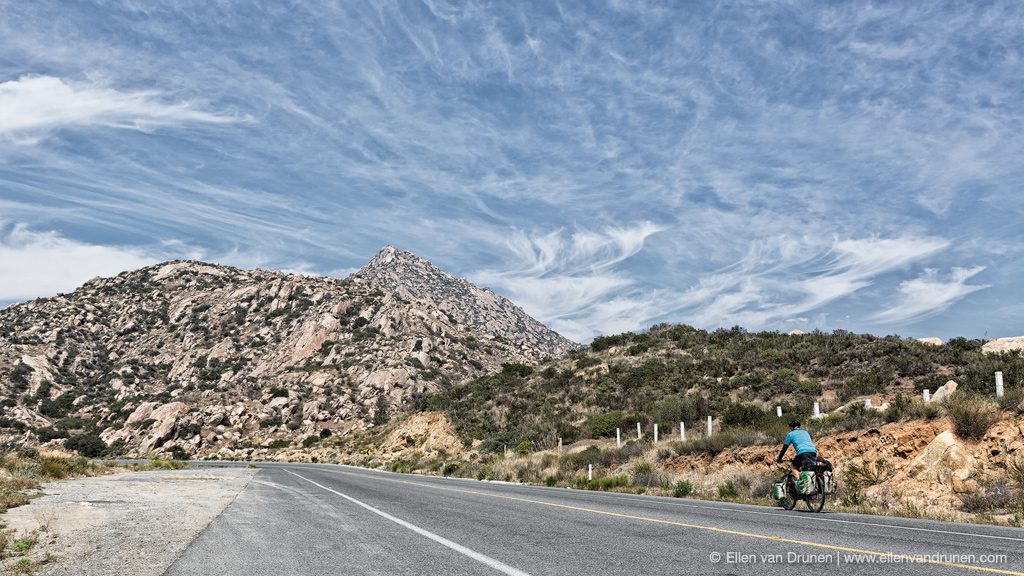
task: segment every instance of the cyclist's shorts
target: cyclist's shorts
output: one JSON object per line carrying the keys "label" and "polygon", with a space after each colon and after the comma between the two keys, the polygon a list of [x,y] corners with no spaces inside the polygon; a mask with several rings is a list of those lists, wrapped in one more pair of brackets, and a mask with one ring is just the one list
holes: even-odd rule
{"label": "cyclist's shorts", "polygon": [[816,452],[807,452],[796,455],[792,462],[793,467],[797,469],[797,470],[801,470],[803,465],[806,461],[814,461],[817,456]]}

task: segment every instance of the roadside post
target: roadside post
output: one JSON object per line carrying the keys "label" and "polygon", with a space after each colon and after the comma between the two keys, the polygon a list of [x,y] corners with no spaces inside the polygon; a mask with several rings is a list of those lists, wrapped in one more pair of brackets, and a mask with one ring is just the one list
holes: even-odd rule
{"label": "roadside post", "polygon": [[685,428],[685,424],[684,422],[680,422],[680,441],[685,441],[686,437]]}
{"label": "roadside post", "polygon": [[865,408],[867,409],[871,409],[872,407],[872,402],[870,398],[869,398],[865,400]]}
{"label": "roadside post", "polygon": [[616,444],[617,448],[621,448],[621,430],[620,428],[616,428]]}
{"label": "roadside post", "polygon": [[776,406],[776,416],[780,418],[782,417],[782,407],[780,406]]}
{"label": "roadside post", "polygon": [[654,442],[657,443],[659,438],[658,428],[658,424],[654,422],[653,427],[653,434]]}
{"label": "roadside post", "polygon": [[922,393],[924,403],[927,404],[930,402],[930,390],[928,389],[924,389]]}
{"label": "roadside post", "polygon": [[593,479],[593,468],[592,464],[588,464],[588,481],[592,481]]}
{"label": "roadside post", "polygon": [[819,402],[814,402],[813,405],[813,418],[817,419],[820,418],[820,407]]}
{"label": "roadside post", "polygon": [[709,439],[712,437],[713,429],[712,416],[708,415],[706,422],[706,435]]}
{"label": "roadside post", "polygon": [[638,440],[642,439],[642,434],[641,423],[637,422],[637,438]]}
{"label": "roadside post", "polygon": [[997,398],[1002,398],[1004,395],[1003,374],[1000,370],[995,373],[995,378],[996,394]]}
{"label": "roadside post", "polygon": [[562,451],[562,439],[560,436],[558,439],[558,447],[557,452],[558,456],[560,456]]}

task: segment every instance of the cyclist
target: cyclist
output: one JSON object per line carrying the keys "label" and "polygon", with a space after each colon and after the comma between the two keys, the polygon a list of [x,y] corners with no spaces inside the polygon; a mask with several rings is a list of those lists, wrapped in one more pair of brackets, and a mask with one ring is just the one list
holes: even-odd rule
{"label": "cyclist", "polygon": [[793,445],[796,455],[792,461],[791,470],[791,474],[795,479],[799,479],[799,470],[802,464],[807,460],[814,460],[817,456],[816,448],[808,432],[800,427],[801,423],[795,420],[789,423],[790,431],[785,438],[782,448],[776,460],[777,463],[781,463],[790,445]]}

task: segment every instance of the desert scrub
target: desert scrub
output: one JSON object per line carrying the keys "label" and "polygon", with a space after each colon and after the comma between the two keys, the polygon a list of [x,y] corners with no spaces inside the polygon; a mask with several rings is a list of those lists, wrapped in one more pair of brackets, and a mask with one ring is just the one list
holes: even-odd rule
{"label": "desert scrub", "polygon": [[953,431],[959,438],[967,440],[978,440],[984,437],[987,432],[1002,416],[999,406],[991,401],[982,397],[970,394],[964,394],[954,396],[946,402],[946,413],[953,425]]}
{"label": "desert scrub", "polygon": [[728,499],[736,498],[740,495],[740,491],[732,480],[729,480],[718,486],[718,494],[719,498]]}
{"label": "desert scrub", "polygon": [[895,470],[893,464],[887,460],[879,459],[872,462],[866,461],[859,463],[854,462],[849,465],[844,475],[844,480],[847,486],[852,490],[858,492],[866,488],[880,484],[891,478]]}
{"label": "desert scrub", "polygon": [[673,496],[677,498],[683,498],[689,495],[693,492],[693,485],[689,481],[683,480],[679,480],[675,485],[673,491]]}
{"label": "desert scrub", "polygon": [[664,474],[657,472],[649,462],[640,462],[633,466],[631,481],[633,486],[643,487],[647,488],[665,486],[669,484],[668,478]]}

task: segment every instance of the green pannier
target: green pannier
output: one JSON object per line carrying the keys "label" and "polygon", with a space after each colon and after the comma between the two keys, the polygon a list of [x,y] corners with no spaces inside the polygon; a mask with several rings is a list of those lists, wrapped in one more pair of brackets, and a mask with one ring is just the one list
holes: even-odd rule
{"label": "green pannier", "polygon": [[797,482],[798,491],[803,495],[812,495],[816,493],[815,474],[813,471],[801,471],[799,474],[799,479]]}
{"label": "green pannier", "polygon": [[777,500],[782,500],[786,498],[786,490],[784,482],[777,482],[772,485],[772,493],[773,497]]}

